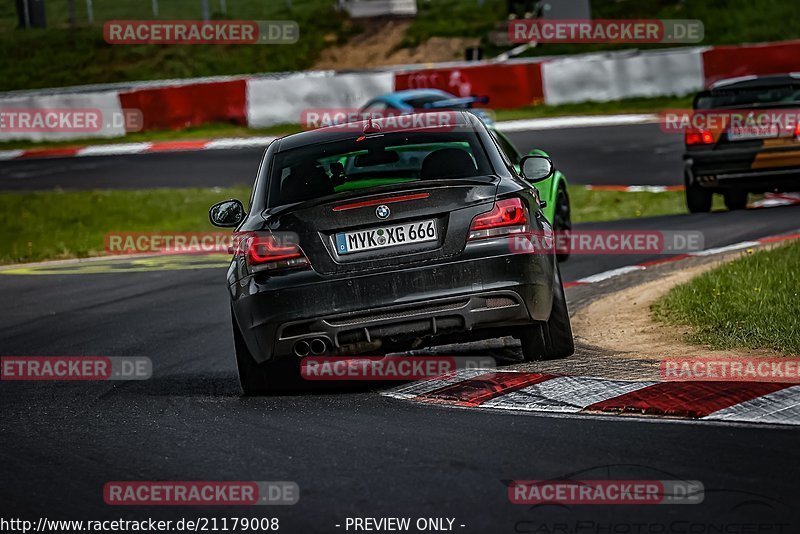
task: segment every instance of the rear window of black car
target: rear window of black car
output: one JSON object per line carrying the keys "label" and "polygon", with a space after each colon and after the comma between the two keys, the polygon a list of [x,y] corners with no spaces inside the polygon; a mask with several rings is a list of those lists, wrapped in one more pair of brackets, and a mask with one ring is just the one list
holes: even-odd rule
{"label": "rear window of black car", "polygon": [[722,90],[699,96],[695,103],[695,109],[709,109],[751,107],[787,106],[800,104],[800,86],[776,86],[770,87],[736,90]]}
{"label": "rear window of black car", "polygon": [[269,181],[268,206],[274,207],[357,190],[367,190],[410,182],[484,176],[494,173],[479,137],[474,131],[423,133],[390,133],[367,136],[356,134],[350,139],[304,146],[277,153],[272,162]]}

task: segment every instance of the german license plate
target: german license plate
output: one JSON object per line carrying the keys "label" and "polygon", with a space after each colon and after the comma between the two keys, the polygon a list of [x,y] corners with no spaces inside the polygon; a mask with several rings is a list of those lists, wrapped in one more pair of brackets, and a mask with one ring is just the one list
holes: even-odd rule
{"label": "german license plate", "polygon": [[732,141],[769,138],[774,138],[779,136],[779,129],[776,125],[758,126],[755,125],[751,126],[747,126],[733,127],[728,130],[728,139]]}
{"label": "german license plate", "polygon": [[435,220],[425,220],[416,222],[383,227],[357,231],[336,233],[336,243],[337,251],[340,255],[409,244],[434,241],[438,238]]}

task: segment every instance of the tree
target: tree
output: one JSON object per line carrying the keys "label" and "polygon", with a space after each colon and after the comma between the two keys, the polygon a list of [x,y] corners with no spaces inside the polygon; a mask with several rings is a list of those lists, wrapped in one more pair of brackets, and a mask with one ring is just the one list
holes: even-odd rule
{"label": "tree", "polygon": [[72,29],[76,28],[77,22],[76,24],[75,0],[67,0],[68,8],[68,16],[70,27]]}
{"label": "tree", "polygon": [[18,16],[18,26],[21,28],[28,28],[32,27],[41,28],[46,28],[45,0],[15,0],[16,8]]}

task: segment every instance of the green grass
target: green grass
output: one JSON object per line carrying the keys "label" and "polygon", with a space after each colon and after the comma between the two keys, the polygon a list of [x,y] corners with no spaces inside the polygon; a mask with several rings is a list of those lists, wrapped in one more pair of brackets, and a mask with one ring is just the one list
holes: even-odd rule
{"label": "green grass", "polygon": [[[591,190],[579,185],[572,185],[568,188],[572,210],[572,222],[577,223],[603,221],[688,213],[683,191],[671,191],[655,193],[649,192],[630,192]],[[719,210],[724,209],[721,195],[714,195],[713,210]]]}
{"label": "green grass", "polygon": [[705,31],[705,38],[701,44],[734,44],[792,39],[800,36],[800,27],[796,24],[797,4],[796,0],[715,0],[592,0],[593,18],[616,18],[639,19],[643,18],[698,19],[704,23]]}
{"label": "green grass", "polygon": [[[95,24],[99,26],[106,20],[171,20],[202,19],[201,0],[158,0],[159,16],[155,18],[152,11],[152,3],[148,0],[93,0]],[[286,0],[227,0],[227,13],[223,15],[220,10],[220,0],[208,0],[212,19],[251,19],[268,20],[282,15],[288,11]],[[68,28],[69,24],[67,0],[45,0],[46,6],[47,23],[50,28]],[[17,24],[17,18],[14,1],[0,4],[0,32],[14,29]],[[294,10],[301,12],[309,8],[315,9],[326,8],[334,3],[326,0],[293,0],[291,3]],[[79,26],[85,26],[89,24],[85,0],[75,0],[76,21]]]}
{"label": "green grass", "polygon": [[435,0],[431,1],[419,0],[418,5],[418,14],[407,31],[401,46],[406,47],[417,46],[431,37],[474,37],[481,38],[494,28],[497,22],[505,19],[505,0],[484,0],[481,6],[477,0]]}
{"label": "green grass", "polygon": [[633,98],[604,102],[587,102],[571,104],[531,106],[507,110],[497,110],[495,114],[496,120],[501,121],[534,118],[541,118],[574,115],[590,115],[628,113],[653,113],[664,110],[680,108],[690,108],[694,95],[685,95],[687,96],[637,98]]}
{"label": "green grass", "polygon": [[[700,43],[686,45],[735,44],[793,39],[800,37],[800,26],[796,25],[797,4],[794,0],[591,0],[592,19],[698,19],[704,22],[704,40]],[[485,0],[480,8],[477,0],[435,0],[431,2],[420,2],[420,14],[408,30],[405,45],[412,46],[434,36],[459,36],[482,38],[490,57],[504,50],[489,45],[486,36],[499,22],[506,20],[506,0]],[[660,48],[666,45],[650,44],[550,44],[540,44],[523,55],[532,56],[584,53],[594,51],[637,48]]]}
{"label": "green grass", "polygon": [[229,198],[238,198],[246,202],[249,196],[249,187],[223,189],[162,189],[131,191],[124,190],[76,192],[50,191],[22,193],[0,193],[0,263],[17,263],[53,259],[95,256],[103,254],[105,234],[113,232],[180,232],[213,230],[206,213],[213,203]]}
{"label": "green grass", "polygon": [[[109,190],[66,192],[58,190],[53,191],[0,193],[0,263],[7,264],[56,259],[89,257],[103,254],[106,233],[207,231],[213,229],[207,219],[207,210],[215,202],[229,198],[249,199],[250,191],[247,187],[219,189],[162,189],[127,191]],[[598,191],[587,191],[583,186],[570,186],[574,222],[597,221],[685,212],[682,193],[633,193]]]}
{"label": "green grass", "polygon": [[698,276],[689,282],[676,287],[652,306],[655,318],[668,324],[692,327],[692,331],[687,336],[688,341],[721,349],[747,348],[756,349],[771,349],[790,354],[800,354],[800,274],[797,269],[800,264],[800,242],[795,242],[775,249],[756,252]]}
{"label": "green grass", "polygon": [[[285,124],[262,129],[251,129],[246,127],[223,123],[198,126],[177,131],[167,130],[132,133],[123,137],[108,139],[100,139],[94,138],[55,142],[9,141],[0,143],[1,150],[59,147],[77,145],[89,145],[168,140],[199,139],[210,139],[222,137],[280,136],[302,131],[299,124]],[[691,96],[676,97],[634,98],[608,102],[569,104],[555,106],[534,106],[510,110],[496,110],[496,117],[498,121],[532,118],[540,118],[570,115],[589,115],[623,113],[657,112],[661,110],[688,107],[691,105]]]}
{"label": "green grass", "polygon": [[[5,21],[5,31],[0,31],[0,47],[4,52],[0,57],[0,91],[128,81],[301,70],[309,68],[325,46],[344,41],[357,30],[344,16],[333,9],[334,2],[327,0],[293,0],[290,10],[284,1],[230,0],[228,18],[259,20],[296,20],[300,26],[300,40],[294,45],[109,45],[103,41],[102,19],[152,19],[149,2],[137,2],[118,0],[95,1],[96,13],[109,15],[98,18],[94,27],[81,26],[74,30],[63,27],[67,20],[59,14],[66,1],[47,0],[48,10],[56,12],[49,29],[11,30],[15,21],[13,2],[2,2],[0,21]],[[199,1],[181,0],[161,0],[161,19],[199,19]],[[85,14],[85,2],[76,1],[79,14]],[[217,8],[218,2],[211,0],[211,5]]]}

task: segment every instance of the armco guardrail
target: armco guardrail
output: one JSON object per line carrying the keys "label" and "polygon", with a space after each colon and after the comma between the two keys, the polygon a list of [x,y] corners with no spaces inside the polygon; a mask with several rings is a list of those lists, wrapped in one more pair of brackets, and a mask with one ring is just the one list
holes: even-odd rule
{"label": "armco guardrail", "polygon": [[[431,87],[445,90],[460,96],[477,94],[489,96],[489,106],[500,109],[531,105],[613,100],[630,97],[680,95],[701,89],[720,79],[742,75],[780,73],[800,70],[800,40],[783,42],[733,46],[659,49],[645,52],[634,50],[573,56],[520,59],[501,62],[488,61],[443,63],[426,66],[401,66],[379,70],[344,73],[321,71],[163,81],[18,92],[0,95],[0,108],[97,107],[116,109],[133,108],[141,111],[145,129],[176,129],[209,122],[225,122],[261,127],[282,123],[298,123],[301,110],[308,108],[358,107],[373,96],[398,89]],[[19,139],[37,140],[74,138],[79,135],[60,132],[10,132],[0,130],[0,140]],[[122,128],[103,128],[91,136],[110,137],[125,135]]]}
{"label": "armco guardrail", "polygon": [[246,115],[248,125],[252,127],[264,127],[284,123],[300,123],[301,113],[309,108],[354,108],[362,105],[371,98],[394,90],[395,84],[393,72],[365,72],[363,73],[346,73],[335,75],[314,75],[275,79],[251,79],[247,81]]}
{"label": "armco guardrail", "polygon": [[700,90],[704,85],[703,64],[701,47],[630,54],[596,55],[585,57],[555,59],[542,65],[542,77],[544,81],[544,101],[551,105],[592,101],[606,101],[637,97],[647,97],[671,95],[681,95]]}

